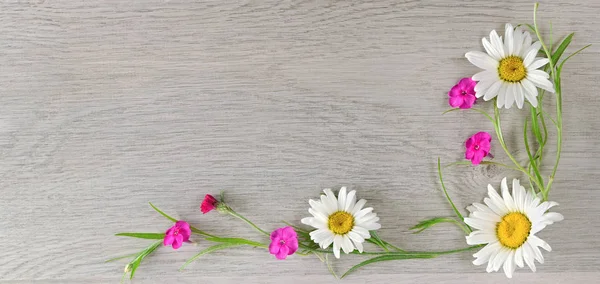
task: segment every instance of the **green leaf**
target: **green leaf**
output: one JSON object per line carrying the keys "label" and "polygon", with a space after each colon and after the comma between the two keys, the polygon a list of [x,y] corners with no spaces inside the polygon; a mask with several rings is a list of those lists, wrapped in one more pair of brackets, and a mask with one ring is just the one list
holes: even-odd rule
{"label": "green leaf", "polygon": [[138,254],[136,258],[129,263],[132,265],[130,277],[131,280],[134,276],[135,272],[141,263],[144,258],[155,250],[156,250],[158,246],[163,242],[159,241],[154,243]]}
{"label": "green leaf", "polygon": [[367,239],[365,240],[376,245],[382,248],[383,250],[388,251],[389,251],[386,245],[385,244],[378,235],[376,231],[370,231],[372,238]]}
{"label": "green leaf", "polygon": [[244,244],[228,243],[223,243],[221,244],[212,246],[205,249],[201,251],[197,254],[184,263],[180,268],[180,272],[182,270],[188,265],[203,255],[219,250],[242,245]]}
{"label": "green leaf", "polygon": [[412,233],[417,234],[418,234],[436,224],[443,223],[455,223],[459,222],[452,218],[444,217],[437,217],[435,218],[429,219],[422,221],[416,225],[410,228],[410,230],[416,230],[416,231]]}
{"label": "green leaf", "polygon": [[564,39],[553,54],[552,53],[551,59],[554,64],[556,64],[564,52],[571,42],[574,35],[574,33],[571,33]]}
{"label": "green leaf", "polygon": [[432,254],[394,254],[390,255],[384,255],[372,258],[368,260],[362,262],[352,267],[339,278],[343,278],[345,277],[359,268],[370,264],[378,262],[395,260],[416,259],[424,259],[433,258],[438,255]]}
{"label": "green leaf", "polygon": [[564,64],[565,63],[572,57],[577,54],[584,50],[585,49],[591,46],[591,44],[589,44],[576,51],[561,62],[557,69],[557,76],[560,77],[560,73]]}
{"label": "green leaf", "polygon": [[165,237],[165,233],[118,233],[114,235],[117,236],[122,236],[138,238],[147,239],[162,239]]}
{"label": "green leaf", "polygon": [[[439,157],[438,159],[437,166],[439,179],[444,193],[449,203],[453,209],[455,213],[460,220],[464,220],[464,219],[461,213],[460,213],[451,199],[444,184],[443,179],[441,168],[441,162]],[[467,224],[466,227],[468,231],[472,231],[470,227]]]}
{"label": "green leaf", "polygon": [[159,209],[151,203],[149,203],[152,208],[160,214],[166,218],[174,222],[175,222],[179,221],[174,218],[168,215]]}
{"label": "green leaf", "polygon": [[126,258],[137,256],[140,253],[134,253],[132,254],[126,255],[113,258],[106,260],[105,263],[111,262]]}
{"label": "green leaf", "polygon": [[215,242],[226,243],[240,245],[246,245],[258,247],[266,247],[266,245],[258,242],[256,242],[241,238],[226,238],[212,237],[208,237],[204,240]]}

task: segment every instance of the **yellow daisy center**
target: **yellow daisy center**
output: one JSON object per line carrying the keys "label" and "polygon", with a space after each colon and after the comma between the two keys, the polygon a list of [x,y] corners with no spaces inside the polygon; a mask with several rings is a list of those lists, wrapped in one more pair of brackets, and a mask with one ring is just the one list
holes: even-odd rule
{"label": "yellow daisy center", "polygon": [[328,222],[328,226],[330,230],[334,233],[339,235],[343,235],[351,231],[354,225],[354,218],[350,213],[342,211],[338,211],[329,216]]}
{"label": "yellow daisy center", "polygon": [[501,79],[508,82],[519,82],[526,77],[527,72],[525,67],[521,58],[517,56],[510,56],[503,59],[499,62],[498,72]]}
{"label": "yellow daisy center", "polygon": [[528,218],[523,214],[518,212],[514,212],[508,214],[503,217],[501,221],[497,224],[496,231],[497,236],[500,243],[504,246],[512,249],[516,249],[520,247],[527,239],[529,235],[531,228],[531,223]]}

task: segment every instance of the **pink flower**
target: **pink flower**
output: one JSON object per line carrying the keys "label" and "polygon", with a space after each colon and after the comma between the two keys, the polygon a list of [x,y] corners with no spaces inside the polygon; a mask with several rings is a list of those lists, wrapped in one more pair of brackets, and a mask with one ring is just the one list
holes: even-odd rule
{"label": "pink flower", "polygon": [[490,134],[486,132],[479,132],[469,138],[465,142],[466,151],[465,154],[465,158],[471,160],[473,165],[477,165],[481,163],[482,159],[490,154],[489,153],[491,146],[491,141],[492,139]]}
{"label": "pink flower", "polygon": [[276,256],[276,258],[281,260],[285,259],[289,255],[291,255],[297,251],[298,245],[297,234],[293,228],[289,226],[277,229],[270,234],[271,242],[269,248],[270,253]]}
{"label": "pink flower", "polygon": [[203,214],[205,214],[215,209],[219,202],[218,201],[216,198],[209,194],[207,194],[204,199],[202,203],[200,208]]}
{"label": "pink flower", "polygon": [[163,243],[164,246],[172,245],[173,249],[177,249],[181,247],[183,242],[185,242],[189,240],[191,233],[190,225],[184,221],[177,221],[174,226],[173,226],[166,231]]}
{"label": "pink flower", "polygon": [[453,107],[458,107],[462,109],[467,109],[472,107],[476,100],[475,91],[474,89],[476,84],[477,83],[470,78],[462,78],[456,85],[452,87],[448,94],[449,96],[449,105]]}

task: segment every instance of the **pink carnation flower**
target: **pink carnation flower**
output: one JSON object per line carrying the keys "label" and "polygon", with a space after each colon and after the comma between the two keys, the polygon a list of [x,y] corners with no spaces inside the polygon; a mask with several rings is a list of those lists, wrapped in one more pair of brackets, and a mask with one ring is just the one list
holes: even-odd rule
{"label": "pink carnation flower", "polygon": [[271,242],[269,246],[269,250],[271,254],[275,255],[277,259],[283,260],[289,255],[291,255],[297,251],[298,245],[297,234],[293,228],[289,226],[277,229],[271,233],[270,238],[271,238]]}
{"label": "pink carnation flower", "polygon": [[466,159],[471,160],[473,165],[477,165],[481,163],[482,159],[490,154],[489,153],[491,146],[491,141],[492,139],[490,134],[486,132],[479,132],[469,138],[465,141],[465,145],[466,149],[465,156]]}
{"label": "pink carnation flower", "polygon": [[452,87],[448,94],[449,98],[449,105],[453,107],[458,107],[462,109],[467,109],[471,108],[476,101],[475,90],[474,90],[476,82],[469,78],[462,78],[456,85]]}
{"label": "pink carnation flower", "polygon": [[166,231],[163,243],[164,246],[172,245],[173,249],[177,249],[181,247],[183,242],[185,242],[189,240],[191,233],[190,225],[184,221],[177,221],[174,226],[173,226]]}
{"label": "pink carnation flower", "polygon": [[204,199],[202,203],[200,208],[202,213],[205,214],[215,209],[219,202],[218,201],[216,198],[209,194],[207,194]]}

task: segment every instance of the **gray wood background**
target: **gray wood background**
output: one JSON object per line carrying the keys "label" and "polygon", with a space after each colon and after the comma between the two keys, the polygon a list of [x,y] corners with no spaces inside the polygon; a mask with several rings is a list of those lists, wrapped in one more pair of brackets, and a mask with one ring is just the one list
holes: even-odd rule
{"label": "gray wood background", "polygon": [[[217,214],[201,215],[198,206],[204,194],[226,190],[231,206],[269,231],[279,226],[282,219],[297,223],[307,215],[308,199],[318,197],[321,188],[347,186],[358,190],[381,217],[380,236],[404,248],[417,250],[465,247],[462,233],[450,225],[443,225],[415,236],[407,228],[428,217],[452,215],[436,180],[435,163],[438,156],[447,163],[463,159],[462,142],[475,131],[492,131],[491,125],[475,113],[464,112],[441,115],[448,108],[446,92],[456,81],[477,71],[463,56],[468,50],[482,50],[480,39],[492,29],[503,30],[504,24],[531,22],[533,4],[520,1],[193,1],[84,1],[0,0],[0,237],[3,241],[0,263],[0,283],[118,283],[126,262],[103,263],[109,258],[138,251],[150,241],[113,237],[123,231],[163,232],[170,224],[148,207],[149,200],[166,211],[213,233],[266,240],[236,220]],[[471,283],[541,283],[596,282],[600,274],[600,242],[598,173],[600,165],[598,76],[600,61],[600,1],[591,0],[574,3],[542,2],[540,16],[545,32],[552,21],[556,39],[577,31],[571,51],[590,43],[595,44],[564,67],[564,153],[551,197],[567,219],[540,233],[554,248],[536,274],[521,268],[510,282],[502,273],[486,274],[483,267],[474,267],[469,252],[434,259],[387,262],[368,267],[346,279],[346,283],[422,282]],[[295,256],[280,262],[264,251],[248,248],[221,252],[204,258],[180,273],[176,268],[207,244],[200,242],[198,247],[188,245],[177,251],[162,247],[142,264],[134,283],[330,283],[334,280],[318,259]],[[461,208],[484,197],[487,183],[498,185],[502,177],[522,177],[517,173],[490,166],[453,168],[445,172],[450,193]],[[521,118],[528,112],[512,109],[504,112],[509,145],[520,159],[525,158],[521,144]],[[344,256],[333,264],[341,272],[364,258]],[[494,139],[495,161],[508,161]]]}

